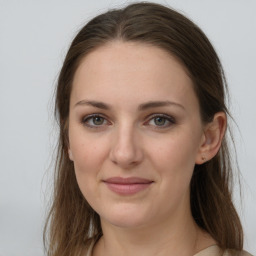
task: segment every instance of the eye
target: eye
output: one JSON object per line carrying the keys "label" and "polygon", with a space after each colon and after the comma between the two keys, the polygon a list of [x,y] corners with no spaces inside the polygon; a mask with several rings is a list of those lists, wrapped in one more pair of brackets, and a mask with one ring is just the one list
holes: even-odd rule
{"label": "eye", "polygon": [[151,119],[150,117],[149,121],[145,124],[156,127],[157,128],[165,128],[169,127],[174,124],[175,124],[175,120],[171,116],[163,114],[158,114],[154,115]]}
{"label": "eye", "polygon": [[94,115],[90,115],[83,118],[82,123],[87,126],[91,128],[97,128],[101,127],[105,125],[108,125],[109,123],[105,118],[97,114],[92,114]]}

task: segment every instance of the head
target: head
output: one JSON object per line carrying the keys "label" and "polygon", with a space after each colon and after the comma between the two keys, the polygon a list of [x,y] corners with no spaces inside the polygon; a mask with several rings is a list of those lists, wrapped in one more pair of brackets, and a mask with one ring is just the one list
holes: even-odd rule
{"label": "head", "polygon": [[223,248],[242,249],[242,229],[236,212],[232,203],[230,186],[231,168],[227,143],[224,134],[228,112],[225,103],[225,95],[227,91],[224,73],[219,59],[214,49],[205,35],[195,24],[179,13],[169,8],[154,3],[139,3],[130,5],[123,9],[110,11],[96,17],[83,27],[72,42],[60,73],[58,83],[56,95],[56,116],[59,123],[60,132],[56,174],[54,201],[51,213],[51,244],[58,244],[57,250],[63,253],[63,249],[69,240],[69,251],[79,250],[79,246],[93,236],[101,236],[102,232],[99,215],[95,212],[85,199],[79,188],[75,172],[70,140],[70,124],[72,100],[72,95],[78,74],[82,69],[86,70],[86,61],[97,53],[110,51],[114,52],[118,46],[128,47],[131,55],[136,53],[136,49],[141,49],[140,53],[149,49],[149,56],[156,56],[155,52],[159,52],[179,67],[189,86],[197,106],[200,127],[204,128],[216,124],[222,126],[221,133],[216,143],[212,143],[212,133],[210,128],[205,138],[205,142],[197,153],[194,167],[189,178],[189,198],[192,215],[197,225],[208,232],[219,244]]}

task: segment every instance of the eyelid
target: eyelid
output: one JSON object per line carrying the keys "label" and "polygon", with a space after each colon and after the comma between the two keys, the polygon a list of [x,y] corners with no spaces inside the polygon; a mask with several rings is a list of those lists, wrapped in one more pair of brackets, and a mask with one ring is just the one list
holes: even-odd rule
{"label": "eyelid", "polygon": [[[176,121],[174,117],[164,113],[156,113],[148,115],[145,119],[147,120],[143,123],[143,125],[147,125],[154,126],[154,129],[163,129],[168,128],[176,123]],[[85,126],[89,128],[95,129],[99,129],[112,124],[104,114],[100,113],[92,113],[94,114],[89,114],[82,117],[81,123]],[[155,125],[150,125],[149,122],[155,118],[157,117],[160,117],[166,119],[168,123],[169,124],[161,126]],[[91,125],[86,122],[91,119],[95,117],[99,117],[104,119],[107,123],[99,125]]]}
{"label": "eyelid", "polygon": [[157,117],[165,118],[169,123],[168,125],[160,126],[154,125],[155,129],[163,129],[168,128],[172,125],[176,124],[176,122],[175,118],[169,115],[170,114],[160,113],[154,113],[156,114],[152,114],[148,116],[147,115],[147,119],[146,124],[147,124],[153,119]]}
{"label": "eyelid", "polygon": [[[96,129],[98,129],[104,127],[106,125],[108,125],[112,123],[110,122],[109,122],[107,118],[104,114],[98,113],[92,113],[94,114],[90,114],[82,117],[81,123],[85,126],[89,128]],[[91,119],[96,117],[99,117],[104,119],[104,121],[107,121],[107,124],[97,125],[91,125],[86,122]]]}

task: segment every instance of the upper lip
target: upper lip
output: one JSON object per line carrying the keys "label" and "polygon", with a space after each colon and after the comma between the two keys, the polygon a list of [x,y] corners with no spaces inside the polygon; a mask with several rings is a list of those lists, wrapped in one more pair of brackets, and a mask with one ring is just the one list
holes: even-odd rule
{"label": "upper lip", "polygon": [[106,179],[103,181],[107,183],[118,184],[146,184],[154,182],[152,180],[144,179],[146,178],[134,177],[130,177],[126,178],[122,177],[112,177],[107,179]]}

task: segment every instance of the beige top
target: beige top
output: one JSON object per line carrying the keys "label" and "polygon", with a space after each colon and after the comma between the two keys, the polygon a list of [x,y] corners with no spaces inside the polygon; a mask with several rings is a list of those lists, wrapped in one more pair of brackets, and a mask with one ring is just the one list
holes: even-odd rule
{"label": "beige top", "polygon": [[[217,245],[213,245],[201,251],[194,255],[195,256],[230,256],[237,255],[234,251],[232,252],[231,250],[227,250],[222,254],[220,249]],[[92,256],[92,252],[94,244],[95,243],[91,243],[91,244],[87,253],[85,256]],[[244,251],[238,256],[254,256]]]}

